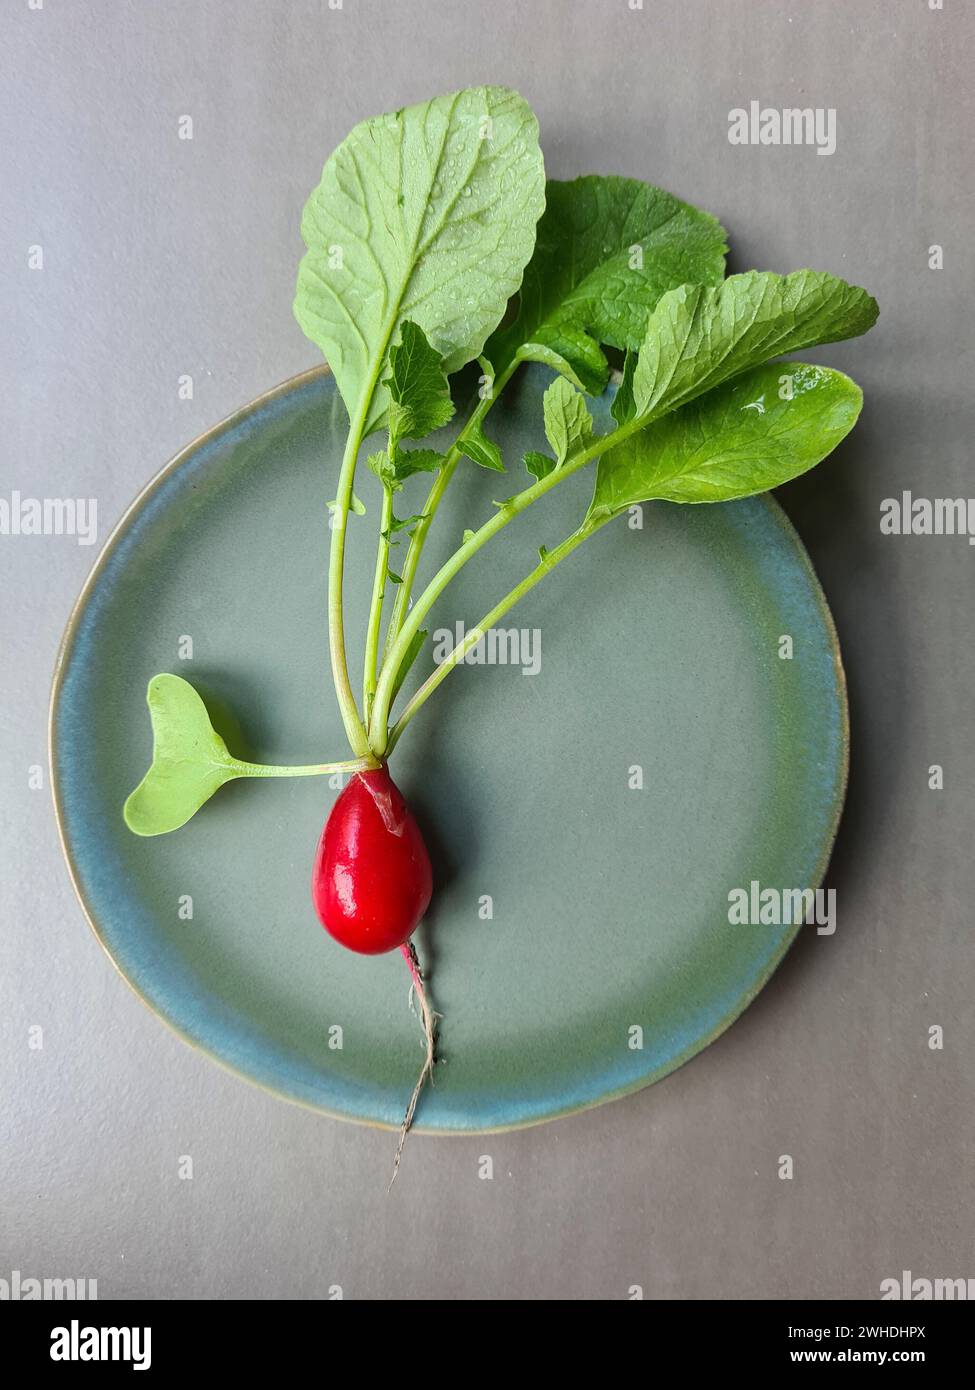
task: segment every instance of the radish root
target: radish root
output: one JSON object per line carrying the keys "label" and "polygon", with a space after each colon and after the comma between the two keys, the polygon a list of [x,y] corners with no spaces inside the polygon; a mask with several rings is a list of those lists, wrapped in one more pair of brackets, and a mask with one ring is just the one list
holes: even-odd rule
{"label": "radish root", "polygon": [[411,1011],[415,1013],[414,999],[419,1003],[421,1020],[424,1032],[426,1048],[424,1062],[405,1113],[401,1128],[389,1187],[390,1190],[398,1172],[407,1135],[411,1128],[420,1095],[427,1078],[433,1083],[433,1071],[436,1060],[437,1025],[442,1016],[432,1008],[424,985],[422,972],[414,945],[410,940],[400,948],[409,968],[411,977],[410,1003]]}

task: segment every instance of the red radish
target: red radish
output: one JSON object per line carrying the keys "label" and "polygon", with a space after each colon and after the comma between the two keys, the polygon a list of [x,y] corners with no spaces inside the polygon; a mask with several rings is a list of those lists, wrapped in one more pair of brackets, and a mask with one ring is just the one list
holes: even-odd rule
{"label": "red radish", "polygon": [[397,1173],[407,1132],[411,1127],[419,1095],[435,1061],[437,1015],[430,1005],[411,937],[427,909],[432,895],[432,871],[429,856],[417,823],[383,762],[378,768],[356,772],[335,803],[320,838],[313,874],[312,895],[318,916],[332,938],[355,952],[372,955],[400,948],[407,962],[414,992],[420,1004],[426,1044],[426,1057],[403,1120],[391,1182]]}
{"label": "red radish", "polygon": [[432,892],[432,866],[418,825],[383,763],[378,769],[356,772],[336,801],[324,827],[315,862],[312,887],[314,906],[323,925],[333,938],[351,950],[365,954],[378,954],[404,947],[428,908]]}

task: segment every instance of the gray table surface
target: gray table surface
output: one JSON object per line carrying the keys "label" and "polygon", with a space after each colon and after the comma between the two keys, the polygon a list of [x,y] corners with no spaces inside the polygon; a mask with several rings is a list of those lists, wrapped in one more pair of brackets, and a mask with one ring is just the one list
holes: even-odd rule
{"label": "gray table surface", "polygon": [[[101,539],[141,485],[190,438],[269,386],[316,361],[290,314],[300,209],[326,155],[360,117],[478,81],[515,85],[538,110],[549,173],[620,172],[654,181],[718,213],[732,234],[732,269],[819,266],[872,288],[883,312],[870,338],[816,353],[863,384],[867,403],[855,439],[782,499],[809,546],[836,615],[849,675],[853,726],[852,785],[832,871],[840,921],[834,937],[803,936],[767,991],[719,1043],[650,1091],[547,1127],[481,1139],[415,1140],[402,1181],[386,1196],[391,1136],[307,1114],[234,1079],[177,1041],[123,986],[86,927],[62,863],[48,790],[30,771],[46,762],[47,692],[62,626],[96,552],[67,537],[0,537],[2,651],[0,1275],[97,1277],[100,1297],[322,1298],[339,1285],[347,1298],[622,1299],[637,1284],[648,1298],[877,1298],[885,1276],[975,1277],[971,1207],[973,1104],[973,551],[962,537],[880,535],[880,501],[890,495],[963,496],[972,490],[973,11],[956,0],[932,11],[925,0],[649,0],[635,11],[626,0],[345,0],[340,10],[319,0],[4,0],[0,22],[0,294],[4,359],[0,408],[1,495],[96,496]],[[728,112],[750,104],[836,108],[837,150],[729,145]],[[193,400],[178,399],[177,379],[194,376]],[[494,1156],[494,1181],[478,1178],[483,1153]],[[944,269],[928,268],[931,245],[944,246]],[[929,788],[930,765],[944,766],[944,789]],[[193,140],[177,138],[181,116],[193,116]],[[30,247],[43,247],[43,270],[28,269]],[[782,1154],[794,1158],[793,1180],[778,1177]],[[193,1181],[178,1177],[184,1154],[193,1155]]]}

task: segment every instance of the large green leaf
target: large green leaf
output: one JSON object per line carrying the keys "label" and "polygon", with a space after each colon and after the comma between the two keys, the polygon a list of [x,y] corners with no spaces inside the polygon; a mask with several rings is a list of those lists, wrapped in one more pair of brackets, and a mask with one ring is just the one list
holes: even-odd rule
{"label": "large green leaf", "polygon": [[632,379],[634,415],[651,421],[751,368],[782,354],[863,334],[874,324],[878,313],[876,302],[866,291],[822,272],[801,270],[786,276],[754,271],[731,277],[718,287],[687,285],[664,294],[651,317]]}
{"label": "large green leaf", "polygon": [[781,362],[754,369],[648,426],[614,447],[599,460],[590,515],[614,513],[638,502],[660,499],[681,503],[718,502],[767,491],[803,473],[827,456],[854,426],[861,407],[862,394],[858,386],[842,373],[823,367],[793,362]]}
{"label": "large green leaf", "polygon": [[606,385],[607,365],[600,344],[636,349],[644,340],[648,317],[662,294],[684,283],[717,284],[724,277],[725,232],[715,218],[650,185],[624,177],[591,175],[568,182],[548,181],[546,210],[539,224],[534,256],[526,269],[514,320],[493,336],[486,352],[499,373],[515,358],[538,361],[555,368],[593,395]]}
{"label": "large green leaf", "polygon": [[389,393],[381,380],[389,348],[404,320],[419,324],[450,374],[478,355],[518,286],[534,246],[536,222],[544,207],[544,174],[535,117],[524,99],[505,87],[475,87],[367,120],[356,126],[326,162],[321,181],[305,205],[301,231],[308,249],[298,269],[295,314],[303,330],[323,350],[351,417],[371,398],[369,429],[383,423]]}
{"label": "large green leaf", "polygon": [[205,705],[196,690],[186,680],[171,674],[158,674],[149,683],[147,694],[154,740],[152,765],[137,788],[129,795],[124,807],[124,818],[130,830],[141,836],[152,836],[179,829],[226,782],[251,771],[231,756],[222,738],[213,730]]}

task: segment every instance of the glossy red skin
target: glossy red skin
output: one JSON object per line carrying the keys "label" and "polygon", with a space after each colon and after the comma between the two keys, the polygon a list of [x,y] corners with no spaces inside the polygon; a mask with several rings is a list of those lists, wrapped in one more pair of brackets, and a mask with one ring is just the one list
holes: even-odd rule
{"label": "glossy red skin", "polygon": [[355,773],[336,801],[323,830],[316,857],[312,885],[313,902],[321,922],[332,937],[351,950],[365,954],[379,954],[399,948],[409,939],[428,907],[432,892],[432,868],[422,835],[406,803],[384,765],[377,769]]}

